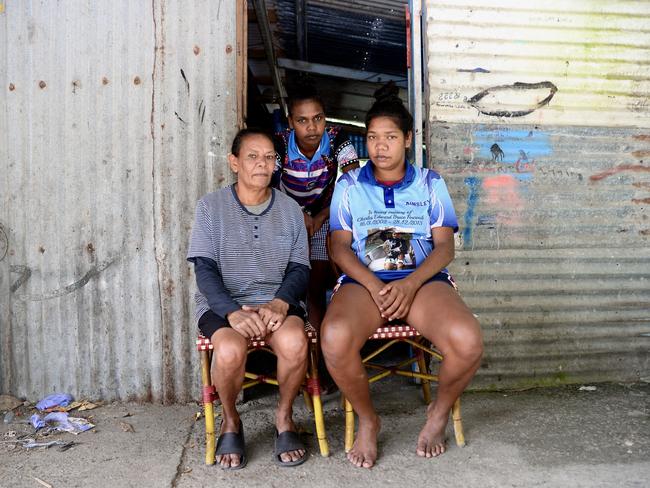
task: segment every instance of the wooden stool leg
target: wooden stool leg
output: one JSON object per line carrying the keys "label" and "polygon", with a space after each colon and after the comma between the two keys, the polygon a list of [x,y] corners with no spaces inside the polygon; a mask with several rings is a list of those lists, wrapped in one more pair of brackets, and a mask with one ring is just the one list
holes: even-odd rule
{"label": "wooden stool leg", "polygon": [[211,465],[215,464],[215,453],[216,449],[215,434],[214,409],[213,402],[214,388],[212,384],[210,372],[210,362],[211,356],[207,350],[200,351],[201,361],[201,371],[203,391],[203,399],[205,423],[206,435],[206,448],[205,461],[206,465]]}
{"label": "wooden stool leg", "polygon": [[452,417],[455,436],[456,442],[459,447],[463,447],[466,445],[463,428],[460,407],[460,396],[454,404],[452,408]]}
{"label": "wooden stool leg", "polygon": [[320,384],[318,374],[318,364],[316,348],[315,344],[310,344],[309,351],[309,361],[310,377],[308,380],[308,389],[311,397],[317,437],[319,445],[320,452],[323,457],[329,457],[329,447],[325,428],[324,417],[320,392]]}
{"label": "wooden stool leg", "polygon": [[[426,357],[424,353],[421,349],[417,349],[417,357],[418,367],[421,374],[428,374],[429,370],[426,361]],[[425,404],[429,405],[431,402],[431,396],[430,381],[427,379],[421,379],[422,390]]]}
{"label": "wooden stool leg", "polygon": [[351,403],[345,398],[345,452],[347,453],[352,449],[354,441],[354,431],[355,423],[354,412]]}

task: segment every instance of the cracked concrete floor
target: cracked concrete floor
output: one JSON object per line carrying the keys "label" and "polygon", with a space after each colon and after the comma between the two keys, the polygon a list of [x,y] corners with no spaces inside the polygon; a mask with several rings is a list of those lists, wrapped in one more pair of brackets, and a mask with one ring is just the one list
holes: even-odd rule
{"label": "cracked concrete floor", "polygon": [[[240,408],[247,435],[248,466],[240,472],[223,472],[217,466],[204,466],[204,425],[202,420],[194,422],[197,405],[175,406],[112,404],[84,413],[93,415],[96,429],[76,436],[62,435],[79,443],[67,451],[10,449],[8,444],[0,445],[0,488],[39,487],[38,478],[55,487],[176,487],[185,488],[221,485],[232,487],[365,486],[425,485],[487,487],[646,487],[650,478],[650,385],[596,385],[596,391],[581,391],[575,386],[514,392],[468,393],[463,396],[463,415],[468,445],[460,449],[450,442],[448,452],[439,459],[419,459],[414,454],[415,440],[422,423],[424,409],[417,387],[401,379],[392,379],[373,386],[373,394],[383,419],[379,463],[371,470],[362,470],[348,465],[343,452],[343,417],[337,396],[329,397],[325,404],[326,420],[332,455],[327,459],[318,455],[313,437],[306,437],[312,451],[308,463],[292,469],[278,467],[272,462],[273,409],[276,398],[273,391],[259,390]],[[311,419],[300,398],[296,403],[296,419],[305,430],[314,431]],[[28,432],[27,426],[20,424],[0,425],[0,436],[11,430]],[[120,422],[132,424],[134,432],[126,432]]]}

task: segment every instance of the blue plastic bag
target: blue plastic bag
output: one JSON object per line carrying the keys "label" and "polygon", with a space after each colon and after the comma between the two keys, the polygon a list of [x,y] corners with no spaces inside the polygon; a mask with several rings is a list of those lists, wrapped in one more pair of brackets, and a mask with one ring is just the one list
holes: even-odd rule
{"label": "blue plastic bag", "polygon": [[56,425],[66,425],[68,422],[68,413],[64,412],[51,412],[41,418],[39,414],[35,414],[30,417],[30,421],[34,428],[39,429],[44,427],[48,424]]}
{"label": "blue plastic bag", "polygon": [[62,406],[68,406],[73,399],[70,394],[60,393],[55,393],[50,395],[49,395],[42,399],[36,404],[36,408],[42,411],[53,407]]}
{"label": "blue plastic bag", "polygon": [[30,417],[30,421],[32,425],[35,429],[39,429],[44,427],[46,425],[44,420],[38,414],[34,414]]}
{"label": "blue plastic bag", "polygon": [[42,418],[37,414],[32,415],[30,421],[35,429],[40,429],[47,426],[54,430],[69,432],[75,435],[93,428],[95,426],[84,418],[70,417],[67,412],[51,412]]}

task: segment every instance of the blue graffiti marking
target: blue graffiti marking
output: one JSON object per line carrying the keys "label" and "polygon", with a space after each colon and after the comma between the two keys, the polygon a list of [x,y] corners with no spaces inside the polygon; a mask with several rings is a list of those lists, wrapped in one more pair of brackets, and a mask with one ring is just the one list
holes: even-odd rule
{"label": "blue graffiti marking", "polygon": [[533,177],[533,175],[528,173],[505,173],[503,174],[509,175],[521,182],[528,182],[532,181]]}
{"label": "blue graffiti marking", "polygon": [[468,249],[472,236],[472,227],[476,206],[478,202],[481,183],[481,179],[477,177],[468,177],[464,179],[464,183],[469,187],[469,193],[467,199],[467,209],[464,216],[464,227],[462,232],[463,242],[463,248]]}
{"label": "blue graffiti marking", "polygon": [[526,160],[532,160],[538,157],[550,155],[552,152],[549,135],[543,132],[538,131],[516,130],[481,130],[474,133],[473,141],[474,145],[479,147],[478,156],[484,159],[490,160],[494,159],[494,147],[495,143],[503,154],[499,153],[499,160],[507,164],[513,164],[522,158],[522,150]]}

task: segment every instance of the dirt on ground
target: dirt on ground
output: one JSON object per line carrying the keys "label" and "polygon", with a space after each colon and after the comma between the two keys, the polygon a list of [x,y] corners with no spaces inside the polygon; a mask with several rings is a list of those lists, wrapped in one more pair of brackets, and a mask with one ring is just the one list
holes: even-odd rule
{"label": "dirt on ground", "polygon": [[203,418],[195,419],[202,408],[197,404],[170,406],[113,403],[83,412],[70,411],[70,415],[87,417],[96,427],[80,434],[52,433],[44,440],[60,440],[74,444],[28,449],[13,440],[37,437],[24,416],[15,416],[11,424],[0,423],[0,488],[51,486],[55,488],[92,487],[283,487],[403,486],[528,487],[650,487],[650,387],[649,383],[580,385],[515,392],[474,392],[463,395],[462,413],[467,446],[457,447],[450,427],[447,453],[436,459],[420,459],[415,454],[416,439],[423,422],[425,409],[418,386],[397,377],[372,386],[372,394],[383,421],[377,465],[369,471],[348,464],[343,447],[343,415],[338,394],[325,398],[325,416],[331,456],[323,459],[318,452],[312,418],[300,397],[296,402],[295,416],[311,452],[308,462],[295,468],[278,467],[273,461],[273,410],[278,396],[266,387],[252,392],[240,409],[246,431],[248,466],[235,473],[204,464],[205,434]]}

